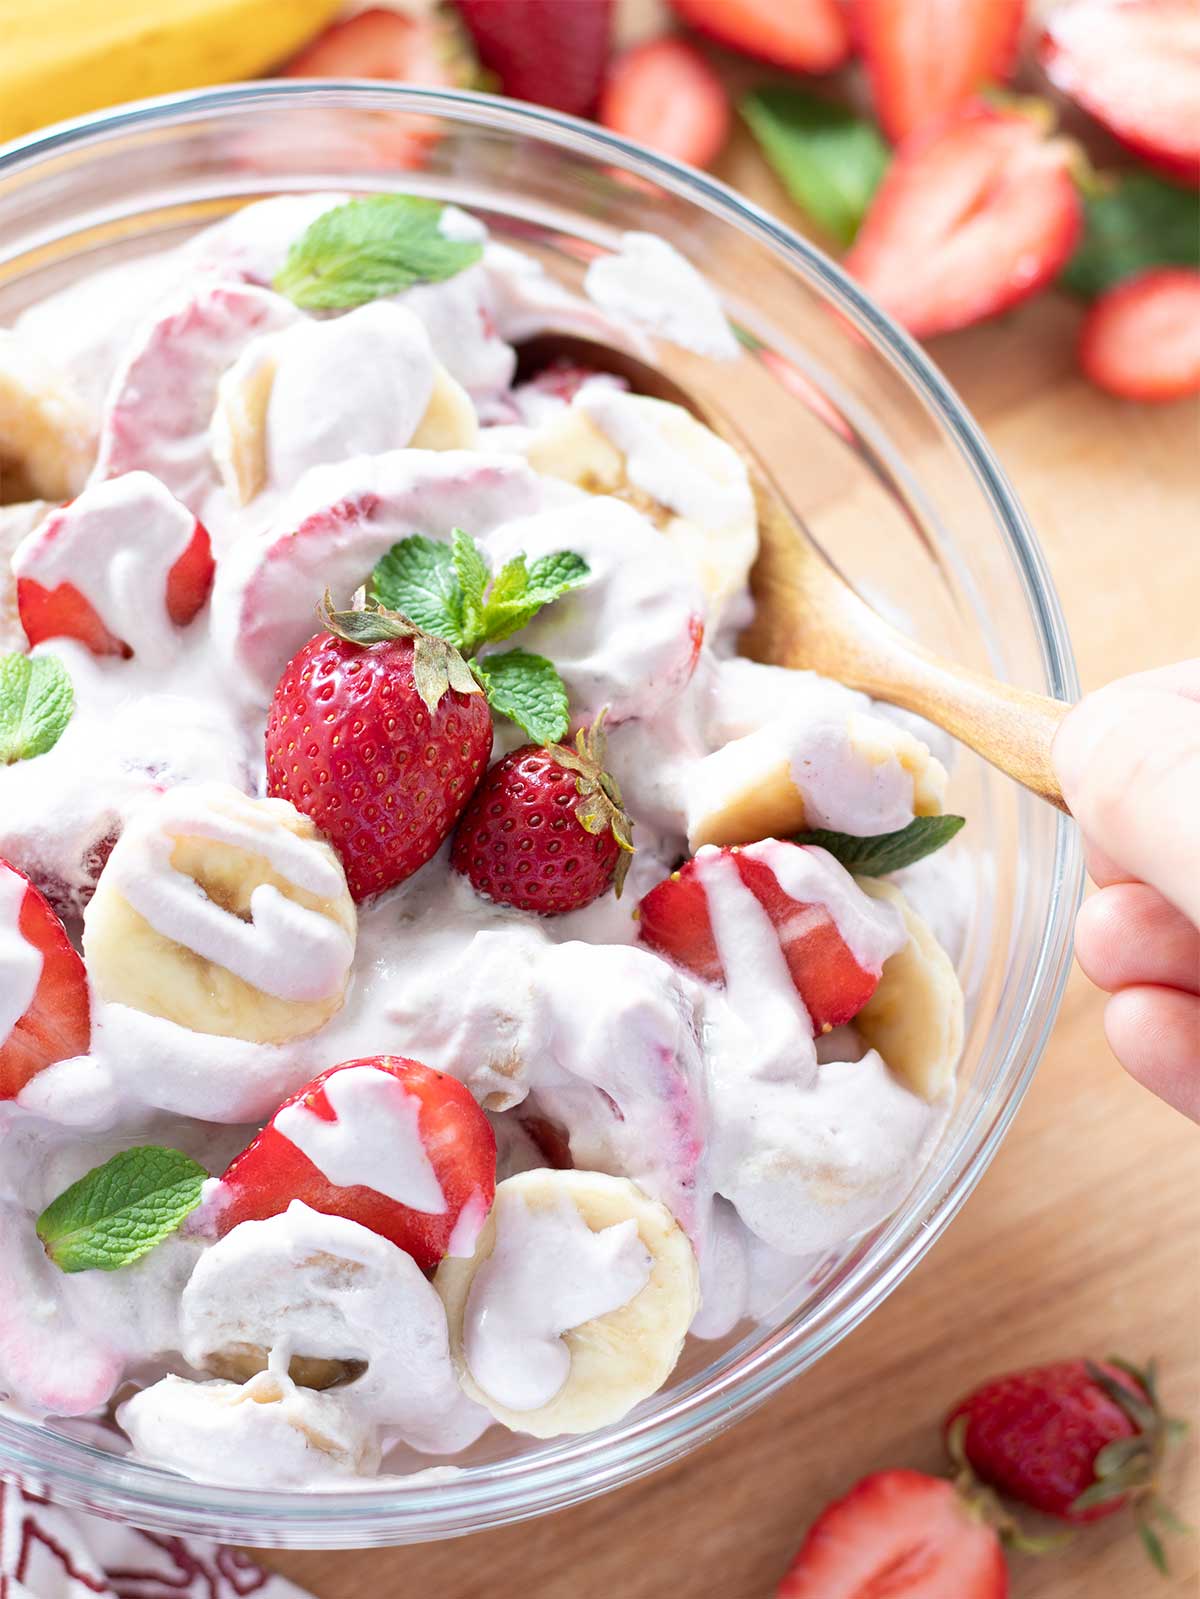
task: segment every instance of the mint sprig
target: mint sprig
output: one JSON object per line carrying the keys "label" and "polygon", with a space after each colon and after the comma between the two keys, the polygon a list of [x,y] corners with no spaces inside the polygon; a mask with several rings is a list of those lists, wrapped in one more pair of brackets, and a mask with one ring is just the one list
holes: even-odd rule
{"label": "mint sprig", "polygon": [[827,233],[842,246],[850,245],[890,160],[888,148],[874,124],[837,105],[788,84],[763,86],[743,98],[738,109],[791,198]]}
{"label": "mint sprig", "polygon": [[122,1151],[68,1187],[41,1214],[35,1227],[50,1260],[67,1274],[92,1269],[111,1271],[134,1263],[176,1230],[200,1202],[202,1186],[209,1176],[205,1169],[181,1151],[157,1146],[140,1146]]}
{"label": "mint sprig", "polygon": [[1195,267],[1200,236],[1200,194],[1143,172],[1103,175],[1084,193],[1085,235],[1059,279],[1065,288],[1086,299],[1095,298],[1126,278],[1152,268],[1177,266]]}
{"label": "mint sprig", "polygon": [[46,754],[57,742],[70,719],[74,706],[73,684],[65,668],[56,656],[0,655],[0,766]]}
{"label": "mint sprig", "polygon": [[306,311],[347,309],[409,288],[418,283],[446,280],[482,259],[482,244],[449,236],[440,227],[445,208],[440,201],[403,194],[380,194],[350,201],[321,214],[292,245],[273,287]]}
{"label": "mint sprig", "polygon": [[885,834],[858,836],[832,830],[814,829],[792,835],[793,842],[803,845],[815,845],[827,850],[849,871],[860,876],[880,876],[901,870],[941,848],[952,840],[965,824],[965,818],[954,815],[917,816],[904,828]]}
{"label": "mint sprig", "polygon": [[368,603],[402,616],[452,645],[465,659],[492,709],[516,722],[535,743],[551,743],[563,738],[569,724],[568,695],[556,669],[546,658],[518,649],[473,660],[481,647],[501,642],[527,625],[541,609],[583,583],[590,574],[586,561],[571,551],[554,552],[531,563],[520,553],[493,574],[480,546],[459,528],[454,530],[449,545],[417,534],[400,541],[376,564],[368,589]]}

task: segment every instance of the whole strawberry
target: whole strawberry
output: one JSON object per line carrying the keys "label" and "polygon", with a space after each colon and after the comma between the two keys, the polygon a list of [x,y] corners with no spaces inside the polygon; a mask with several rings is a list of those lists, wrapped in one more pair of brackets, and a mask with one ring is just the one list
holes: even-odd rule
{"label": "whole strawberry", "polygon": [[619,896],[632,852],[632,824],[623,807],[619,786],[604,768],[603,712],[591,729],[577,733],[576,747],[524,745],[498,761],[481,782],[458,827],[451,862],[480,894],[498,903],[541,914],[559,914],[588,906],[614,885]]}
{"label": "whole strawberry", "polygon": [[492,746],[492,719],[484,696],[458,651],[399,615],[380,610],[333,612],[328,594],[321,615],[325,628],[291,659],[274,693],[266,731],[267,792],[286,799],[313,821],[340,853],[351,893],[358,902],[401,883],[432,857],[455,825],[485,768]]}
{"label": "whole strawberry", "polygon": [[590,115],[598,99],[610,48],[613,0],[497,0],[457,0],[457,8],[470,32],[482,64],[499,77],[502,94],[580,116]]}
{"label": "whole strawberry", "polygon": [[1077,1523],[1094,1521],[1133,1504],[1143,1542],[1156,1565],[1165,1566],[1161,1542],[1151,1523],[1156,1518],[1169,1527],[1173,1518],[1156,1496],[1156,1480],[1168,1443],[1183,1430],[1183,1424],[1165,1417],[1159,1402],[1154,1363],[1141,1370],[1113,1357],[1102,1365],[1086,1360],[1064,1361],[1003,1376],[976,1389],[952,1409],[944,1424],[948,1448],[957,1463],[1000,1491],[1044,1513]]}

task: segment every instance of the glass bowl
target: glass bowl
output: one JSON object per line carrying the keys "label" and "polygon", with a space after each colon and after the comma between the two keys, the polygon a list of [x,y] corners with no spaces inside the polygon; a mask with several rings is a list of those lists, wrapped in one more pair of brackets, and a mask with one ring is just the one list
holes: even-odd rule
{"label": "glass bowl", "polygon": [[[478,95],[375,85],[282,82],[229,87],[130,106],[51,129],[0,151],[0,326],[30,301],[96,267],[172,242],[257,196],[322,187],[427,191],[478,210],[498,236],[533,252],[568,285],[578,284],[586,262],[632,229],[658,232],[699,265],[720,293],[744,348],[735,367],[661,350],[674,375],[716,391],[801,515],[848,575],[922,641],[945,654],[1064,700],[1078,687],[1067,634],[1043,558],[1009,485],[969,414],[922,352],[819,251],[720,183],[571,118]],[[950,805],[971,819],[956,845],[971,876],[970,914],[959,965],[969,1011],[958,1101],[944,1136],[902,1207],[882,1226],[826,1259],[763,1322],[715,1344],[692,1342],[670,1384],[618,1424],[591,1435],[542,1444],[492,1430],[458,1468],[304,1494],[207,1487],[104,1451],[86,1436],[0,1414],[0,1468],[55,1499],[170,1533],[196,1533],[263,1547],[347,1547],[396,1544],[466,1533],[570,1505],[673,1461],[759,1405],[847,1335],[908,1273],[956,1213],[996,1152],[1026,1090],[1053,1022],[1066,972],[1083,871],[1076,831],[1065,818],[964,754],[954,766]],[[755,635],[779,651],[788,641],[768,625]]]}

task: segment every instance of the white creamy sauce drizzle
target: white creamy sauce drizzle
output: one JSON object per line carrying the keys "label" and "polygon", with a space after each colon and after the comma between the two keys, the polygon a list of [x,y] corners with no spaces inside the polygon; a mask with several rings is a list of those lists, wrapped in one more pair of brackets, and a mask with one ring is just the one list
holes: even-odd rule
{"label": "white creamy sauce drizzle", "polygon": [[42,952],[25,939],[19,929],[19,918],[27,887],[25,880],[0,863],[0,1049],[6,1043],[17,1023],[30,1007],[37,989],[43,966]]}
{"label": "white creamy sauce drizzle", "polygon": [[324,1094],[335,1114],[334,1121],[323,1118],[301,1101],[285,1108],[275,1117],[274,1128],[303,1152],[332,1184],[345,1187],[363,1185],[416,1210],[437,1215],[446,1213],[445,1196],[430,1161],[419,1127],[420,1100],[388,1073],[371,1066],[356,1066],[334,1073],[324,1085]]}
{"label": "white creamy sauce drizzle", "polygon": [[632,1218],[594,1233],[565,1194],[555,1208],[529,1207],[521,1194],[507,1193],[496,1201],[496,1247],[476,1272],[469,1292],[464,1323],[464,1351],[472,1376],[484,1392],[514,1411],[531,1411],[549,1403],[566,1383],[572,1362],[563,1334],[627,1305],[648,1283],[653,1265]]}
{"label": "white creamy sauce drizzle", "polygon": [[628,320],[645,331],[717,360],[734,360],[741,350],[715,292],[698,271],[671,245],[656,235],[640,232],[626,232],[616,253],[595,258],[585,274],[585,293],[603,311]]}

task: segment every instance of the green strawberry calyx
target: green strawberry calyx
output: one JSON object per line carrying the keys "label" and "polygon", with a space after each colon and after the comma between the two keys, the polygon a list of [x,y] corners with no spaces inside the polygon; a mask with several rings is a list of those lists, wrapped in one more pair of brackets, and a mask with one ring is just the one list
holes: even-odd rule
{"label": "green strawberry calyx", "polygon": [[317,612],[324,631],[345,642],[364,648],[381,643],[399,640],[411,640],[413,644],[413,680],[418,694],[432,715],[449,688],[468,695],[483,692],[466,661],[456,648],[446,640],[424,630],[401,614],[370,603],[360,610],[336,611],[328,589]]}
{"label": "green strawberry calyx", "polygon": [[574,773],[579,801],[574,814],[580,826],[593,837],[609,832],[620,848],[614,877],[614,893],[620,897],[635,848],[632,837],[634,823],[625,808],[619,784],[606,768],[607,740],[604,725],[607,713],[605,707],[590,726],[578,730],[574,746],[555,744],[547,746],[547,752],[558,765]]}

